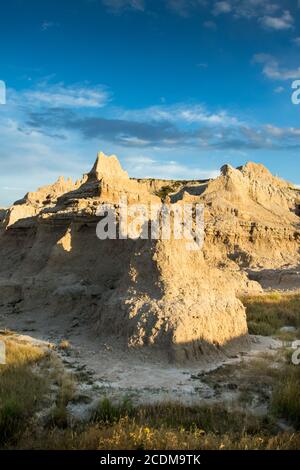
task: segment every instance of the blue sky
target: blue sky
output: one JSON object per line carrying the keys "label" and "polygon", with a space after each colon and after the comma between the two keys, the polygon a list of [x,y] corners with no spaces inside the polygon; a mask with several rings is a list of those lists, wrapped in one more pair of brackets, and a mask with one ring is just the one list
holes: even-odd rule
{"label": "blue sky", "polygon": [[216,175],[223,164],[240,165],[250,160],[263,163],[275,173],[300,185],[300,106],[291,104],[292,81],[300,77],[300,3],[296,0],[87,0],[11,0],[1,5],[0,28],[0,80],[6,81],[7,103],[0,106],[0,206],[6,206],[36,187],[52,182],[60,175],[79,177],[91,167],[98,150],[117,154],[132,177],[203,178]]}

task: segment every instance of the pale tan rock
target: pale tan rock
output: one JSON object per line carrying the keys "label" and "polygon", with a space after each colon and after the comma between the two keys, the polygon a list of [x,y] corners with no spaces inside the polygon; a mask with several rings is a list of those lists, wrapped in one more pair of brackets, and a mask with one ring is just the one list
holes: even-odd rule
{"label": "pale tan rock", "polygon": [[[28,194],[4,213],[4,231],[0,232],[0,291],[3,295],[2,305],[9,309],[16,301],[21,314],[23,309],[37,316],[42,309],[52,315],[64,315],[72,312],[90,323],[95,335],[106,338],[112,336],[115,340],[134,348],[152,348],[163,356],[179,362],[213,357],[223,351],[236,350],[247,342],[247,328],[245,310],[238,295],[261,290],[259,283],[249,280],[247,273],[279,270],[287,266],[295,267],[300,264],[300,240],[298,208],[299,192],[288,183],[275,177],[264,166],[251,163],[237,169],[224,165],[220,177],[209,181],[173,181],[132,179],[122,168],[115,156],[108,157],[100,153],[91,172],[75,183],[61,179],[54,184]],[[123,196],[129,203],[158,204],[162,201],[180,204],[198,202],[205,205],[205,243],[202,251],[187,251],[185,240],[100,240],[96,237],[97,211],[99,205],[108,203],[117,205]],[[283,277],[285,284],[299,272],[295,269]]]}
{"label": "pale tan rock", "polygon": [[121,166],[119,161],[115,155],[107,156],[103,152],[99,152],[95,163],[89,175],[90,178],[96,178],[97,180],[106,179],[113,179],[120,180],[124,179],[129,180],[129,177],[127,172],[123,170]]}

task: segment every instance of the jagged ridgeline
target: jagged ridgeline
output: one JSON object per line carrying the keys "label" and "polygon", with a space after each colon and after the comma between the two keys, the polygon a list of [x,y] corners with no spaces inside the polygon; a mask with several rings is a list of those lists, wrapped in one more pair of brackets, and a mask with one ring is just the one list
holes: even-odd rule
{"label": "jagged ridgeline", "polygon": [[[41,311],[49,313],[49,326],[60,315],[67,315],[71,312],[84,317],[99,338],[110,337],[130,347],[155,349],[156,353],[177,361],[200,359],[208,360],[221,351],[233,351],[248,342],[245,310],[238,297],[242,293],[261,290],[260,284],[248,278],[249,272],[273,271],[288,266],[300,265],[299,191],[290,184],[272,175],[264,166],[251,163],[237,169],[225,165],[215,180],[173,181],[129,178],[115,156],[108,157],[100,153],[91,172],[75,183],[61,178],[55,183],[28,194],[8,209],[0,211],[0,312],[30,312],[33,317],[38,316]],[[117,204],[124,193],[129,203],[171,203],[200,202],[205,206],[205,242],[202,250],[187,251],[185,240],[122,239],[112,240],[99,240],[96,235],[98,205],[109,203]]]}

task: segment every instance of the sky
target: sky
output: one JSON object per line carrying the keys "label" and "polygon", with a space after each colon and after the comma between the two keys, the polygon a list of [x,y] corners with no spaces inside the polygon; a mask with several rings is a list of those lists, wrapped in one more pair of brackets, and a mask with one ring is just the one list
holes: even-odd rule
{"label": "sky", "polygon": [[292,82],[300,77],[300,1],[296,0],[57,0],[11,0],[1,3],[0,28],[0,94],[4,82],[6,87],[6,104],[0,104],[0,207],[5,207],[37,187],[54,182],[61,175],[76,179],[90,170],[98,151],[116,155],[132,177],[147,177],[197,179],[217,176],[222,165],[226,163],[236,166],[252,161],[263,163],[275,174],[300,186],[300,106],[292,103]]}

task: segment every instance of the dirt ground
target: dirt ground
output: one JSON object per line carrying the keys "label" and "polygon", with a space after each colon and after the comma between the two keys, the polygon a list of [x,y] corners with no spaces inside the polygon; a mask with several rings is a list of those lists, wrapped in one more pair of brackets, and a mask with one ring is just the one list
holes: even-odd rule
{"label": "dirt ground", "polygon": [[[76,419],[88,419],[101,397],[107,396],[111,399],[120,400],[129,397],[135,404],[168,401],[178,401],[186,404],[225,403],[230,407],[247,407],[252,413],[263,414],[267,412],[268,402],[271,392],[268,377],[260,373],[261,365],[275,367],[284,345],[282,341],[268,337],[258,336],[250,336],[249,346],[238,354],[230,357],[222,354],[213,361],[193,362],[188,365],[176,365],[165,362],[153,351],[130,350],[117,344],[111,339],[104,342],[99,340],[84,321],[70,314],[52,318],[42,313],[33,320],[29,313],[2,315],[0,319],[0,329],[12,331],[25,341],[37,342],[45,346],[51,345],[62,359],[66,369],[74,375],[77,386],[76,398],[69,406],[69,412]],[[63,348],[59,346],[63,339],[67,341]],[[258,376],[253,381],[253,374]]]}

